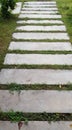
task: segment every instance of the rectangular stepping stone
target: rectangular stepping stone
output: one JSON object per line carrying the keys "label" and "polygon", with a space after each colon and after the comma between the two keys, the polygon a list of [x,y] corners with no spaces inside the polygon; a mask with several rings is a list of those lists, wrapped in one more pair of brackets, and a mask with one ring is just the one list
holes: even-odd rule
{"label": "rectangular stepping stone", "polygon": [[55,7],[56,8],[24,8],[23,6],[22,10],[28,10],[26,11],[30,10],[34,11],[32,10],[37,10],[42,11],[40,10],[45,11],[50,11],[54,10],[55,11],[59,9]]}
{"label": "rectangular stepping stone", "polygon": [[35,14],[33,13],[40,14],[55,14],[59,12],[57,11],[21,11],[21,13],[26,14]]}
{"label": "rectangular stepping stone", "polygon": [[45,26],[41,26],[37,25],[39,26],[31,25],[27,25],[23,26],[18,26],[16,29],[16,30],[21,31],[66,31],[66,27],[63,25],[59,25]]}
{"label": "rectangular stepping stone", "polygon": [[47,65],[49,64],[54,65],[72,65],[72,54],[65,54],[67,55],[63,54],[6,54],[6,55],[5,59],[4,64],[10,64],[8,65],[12,64],[10,65],[17,64],[15,65],[20,64],[20,65],[23,64],[27,64],[40,65],[44,65],[42,64]]}
{"label": "rectangular stepping stone", "polygon": [[40,4],[36,5],[35,4],[33,5],[23,5],[23,7],[28,8],[35,8],[33,7],[38,8],[42,7],[41,8],[43,7],[44,9],[46,6],[46,8],[50,7],[48,8],[52,7],[56,7],[56,4],[51,4],[45,5],[41,4],[40,6]]}
{"label": "rectangular stepping stone", "polygon": [[25,24],[23,23],[30,24],[62,24],[64,23],[60,20],[25,20],[27,21],[23,20],[20,20],[16,22],[19,24]]}
{"label": "rectangular stepping stone", "polygon": [[53,19],[57,18],[61,18],[61,15],[47,15],[43,14],[45,15],[40,14],[42,15],[38,14],[21,14],[20,13],[19,18],[49,18]]}
{"label": "rectangular stepping stone", "polygon": [[23,2],[17,2],[16,4],[16,8],[11,12],[14,14],[19,14],[21,9],[22,3]]}
{"label": "rectangular stepping stone", "polygon": [[[0,84],[8,84],[12,83],[21,84],[49,84],[53,85],[56,84],[54,85],[59,84],[69,84],[67,83],[71,84],[70,83],[72,84],[72,70],[61,70],[45,69],[2,69],[0,73]],[[72,100],[71,103],[72,105]],[[66,105],[65,106],[66,108]]]}
{"label": "rectangular stepping stone", "polygon": [[9,50],[27,50],[31,51],[38,50],[52,50],[56,51],[57,50],[62,50],[60,51],[64,50],[62,51],[66,50],[67,51],[72,50],[72,48],[71,43],[67,42],[11,42],[9,48]]}
{"label": "rectangular stepping stone", "polygon": [[39,32],[35,33],[29,32],[30,33],[26,32],[22,33],[24,32],[19,32],[17,33],[13,33],[13,38],[18,40],[22,39],[20,40],[47,40],[45,39],[54,40],[56,39],[57,40],[69,40],[69,37],[67,33],[37,33]]}
{"label": "rectangular stepping stone", "polygon": [[31,1],[29,2],[24,2],[24,5],[46,5],[49,4],[47,5],[52,4],[56,4],[56,1],[32,1],[34,2]]}
{"label": "rectangular stepping stone", "polygon": [[12,95],[8,90],[0,90],[0,107],[2,110],[3,111],[8,111],[12,110],[17,111],[28,112],[43,113],[41,112],[54,113],[58,112],[61,113],[72,113],[72,91],[56,91],[50,90],[52,91],[48,90],[24,90],[20,92],[20,96],[17,91],[16,93],[15,91]]}
{"label": "rectangular stepping stone", "polygon": [[[72,130],[72,126],[71,128],[72,124],[72,121],[62,121],[52,122],[48,123],[48,121],[28,121],[28,122],[27,126],[23,121],[22,124],[21,130]],[[4,121],[0,121],[0,126],[1,130],[18,130],[18,123],[14,122]]]}

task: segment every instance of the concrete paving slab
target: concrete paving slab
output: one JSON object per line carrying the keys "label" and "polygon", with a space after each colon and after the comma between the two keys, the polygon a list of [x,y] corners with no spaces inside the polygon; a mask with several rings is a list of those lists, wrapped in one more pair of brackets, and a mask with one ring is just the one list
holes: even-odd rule
{"label": "concrete paving slab", "polygon": [[22,3],[23,2],[17,2],[16,4],[16,8],[11,12],[14,14],[19,14],[21,9]]}
{"label": "concrete paving slab", "polygon": [[72,91],[56,91],[50,90],[52,91],[48,90],[24,90],[20,92],[20,94],[17,93],[19,92],[15,92],[12,94],[7,90],[0,90],[0,107],[2,110],[3,111],[10,111],[12,109],[13,111],[32,112],[38,113],[41,112],[39,113],[44,112],[52,113],[56,112],[55,113],[57,112],[62,113],[72,113]]}
{"label": "concrete paving slab", "polygon": [[48,11],[51,10],[49,11],[54,10],[58,10],[58,8],[24,8],[23,6],[22,10],[28,10],[26,11],[31,10],[37,10],[42,11],[40,10],[44,11]]}
{"label": "concrete paving slab", "polygon": [[67,42],[11,42],[9,48],[9,50],[32,50],[30,51],[39,50],[52,50],[57,51],[55,50],[60,50],[63,51],[61,50],[65,51],[63,50],[70,51],[72,50],[72,48],[71,43]]}
{"label": "concrete paving slab", "polygon": [[[61,70],[45,69],[2,69],[0,73],[0,84],[8,84],[12,83],[21,84],[52,84],[50,85],[54,84],[52,85],[56,84],[54,85],[59,84],[69,84],[67,83],[71,84],[70,83],[72,84],[72,70]],[[72,106],[72,102],[71,100],[71,104]],[[71,99],[72,101],[72,98]],[[66,105],[65,106],[66,108]]]}
{"label": "concrete paving slab", "polygon": [[21,13],[26,14],[35,14],[33,13],[40,14],[55,14],[60,12],[57,11],[21,11]]}
{"label": "concrete paving slab", "polygon": [[54,65],[72,65],[72,54],[65,54],[67,55],[61,54],[6,54],[6,55],[5,59],[4,64],[10,64],[8,65],[12,64],[10,65],[15,64],[17,65],[18,64],[22,65],[20,64],[27,64],[40,65],[44,65],[42,64],[47,65],[49,64]]}
{"label": "concrete paving slab", "polygon": [[56,4],[56,1],[31,1],[29,2],[24,2],[24,5],[46,5],[49,4],[47,5],[52,4]]}
{"label": "concrete paving slab", "polygon": [[[71,128],[72,124],[72,121],[64,121],[52,122],[48,123],[48,121],[28,121],[28,124],[27,125],[22,121],[23,124],[22,125],[21,130],[72,130],[72,126]],[[18,130],[18,123],[11,122],[7,121],[0,121],[0,130]]]}
{"label": "concrete paving slab", "polygon": [[47,15],[43,14],[45,15],[39,14],[21,14],[20,13],[19,18],[47,18],[56,19],[54,18],[58,19],[56,18],[61,18],[61,15]]}
{"label": "concrete paving slab", "polygon": [[23,23],[30,24],[62,24],[64,23],[60,20],[25,20],[27,21],[23,20],[20,20],[16,22],[19,24],[25,24]]}
{"label": "concrete paving slab", "polygon": [[38,8],[42,7],[41,8],[43,7],[44,9],[45,7],[47,8],[50,7],[48,8],[53,7],[57,7],[57,5],[55,4],[46,4],[48,5],[44,4],[46,5],[41,4],[40,6],[40,4],[36,5],[35,4],[33,5],[23,5],[23,7],[28,8],[35,8],[33,7]]}
{"label": "concrete paving slab", "polygon": [[49,32],[45,33],[41,33],[43,32],[39,33],[38,32],[36,33],[32,32],[34,33],[30,32],[29,33],[27,32],[22,33],[24,32],[19,32],[17,33],[13,33],[13,35],[12,35],[14,39],[21,40],[19,39],[24,40],[33,40],[31,39],[36,40],[46,40],[47,39],[52,40],[56,40],[54,39],[59,40],[69,40],[69,37],[67,33],[47,33]]}
{"label": "concrete paving slab", "polygon": [[66,27],[63,25],[59,25],[45,26],[41,26],[37,25],[39,26],[31,25],[27,25],[23,26],[18,26],[16,29],[16,30],[21,31],[66,31]]}

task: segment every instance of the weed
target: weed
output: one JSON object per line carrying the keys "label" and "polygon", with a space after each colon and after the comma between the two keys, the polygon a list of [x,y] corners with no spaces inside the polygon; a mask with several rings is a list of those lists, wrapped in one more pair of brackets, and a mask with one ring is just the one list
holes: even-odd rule
{"label": "weed", "polygon": [[[66,85],[62,84],[64,85],[61,84],[57,85],[51,85],[41,84],[43,85],[39,84],[33,84],[35,85],[29,84],[31,85],[27,84],[26,86],[26,84],[22,85],[16,84],[2,85],[0,85],[0,89],[3,90],[9,90],[11,92],[16,91],[20,92],[22,90],[60,90],[58,91],[65,90],[72,90],[72,84],[70,83],[69,83]],[[19,87],[19,88],[18,89],[18,87]]]}
{"label": "weed", "polygon": [[9,90],[11,93],[15,91],[19,92],[17,93],[20,94],[21,90],[21,85],[18,85],[14,83],[11,83],[9,86],[10,89]]}
{"label": "weed", "polygon": [[30,121],[50,121],[48,122],[53,121],[55,121],[53,122],[58,121],[68,121],[72,120],[72,114],[66,113],[45,113],[47,112],[41,113],[28,113],[16,112],[10,111],[12,112],[0,112],[0,120],[6,121],[7,120],[14,122],[19,122],[24,121],[24,124],[25,122],[27,126],[29,120]]}

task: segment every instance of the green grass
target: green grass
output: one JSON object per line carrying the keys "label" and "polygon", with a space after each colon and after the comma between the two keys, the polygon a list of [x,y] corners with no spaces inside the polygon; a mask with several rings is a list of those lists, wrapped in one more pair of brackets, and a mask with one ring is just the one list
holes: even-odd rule
{"label": "green grass", "polygon": [[38,33],[36,32],[43,33],[66,33],[66,31],[45,31],[39,30],[41,31],[37,30],[39,31],[35,30],[31,31],[21,30],[15,30],[14,33],[19,33],[17,32],[21,33],[19,32],[23,33],[21,32],[28,33]]}
{"label": "green grass", "polygon": [[41,84],[43,85],[39,84],[37,84],[31,85],[33,84],[28,85],[24,84],[26,85],[15,84],[17,83],[10,83],[12,84],[4,85],[0,85],[0,89],[3,90],[9,90],[11,92],[16,91],[20,93],[22,89],[23,90],[57,90],[61,91],[64,90],[68,90],[68,91],[72,90],[72,84],[68,83],[67,85],[60,85],[62,84],[56,85],[51,85]]}
{"label": "green grass", "polygon": [[[18,26],[27,26],[25,25],[34,26],[32,25],[37,26],[52,26],[57,25],[55,26],[59,25],[57,26],[63,26],[65,24],[61,24],[51,23],[17,23]],[[19,21],[20,21],[20,20],[19,19]]]}
{"label": "green grass", "polygon": [[9,20],[5,19],[2,19],[0,16],[0,65],[2,65],[5,55],[7,52],[8,47],[10,43],[12,36],[13,31],[14,32],[16,25],[17,16],[12,16]]}
{"label": "green grass", "polygon": [[48,39],[41,39],[43,40],[39,39],[41,40],[35,39],[13,39],[15,38],[11,39],[14,41],[15,41],[21,42],[19,41],[27,42],[69,42],[69,40],[55,40],[57,39],[52,40]]}
{"label": "green grass", "polygon": [[58,7],[60,12],[62,16],[62,18],[67,28],[67,31],[70,37],[71,44],[72,42],[72,0],[56,0],[57,2]]}
{"label": "green grass", "polygon": [[60,51],[62,50],[58,51],[48,50],[49,51],[45,50],[47,51],[42,50],[36,51],[38,50],[33,51],[23,50],[9,50],[8,53],[23,54],[55,54],[53,55],[58,54],[63,54],[67,55],[68,54],[72,54],[72,51]]}
{"label": "green grass", "polygon": [[53,122],[58,121],[71,121],[72,119],[72,114],[65,113],[67,114],[63,113],[45,113],[47,112],[41,113],[29,113],[15,112],[11,110],[12,111],[6,112],[0,112],[0,120],[7,121],[5,120],[9,121],[14,122],[24,121],[28,123],[28,121],[49,121],[47,122],[55,121]]}
{"label": "green grass", "polygon": [[13,64],[15,65],[4,65],[0,66],[0,69],[6,68],[7,69],[53,69],[58,70],[56,69],[66,70],[64,69],[72,70],[72,65],[50,65],[52,64],[48,65],[31,65],[33,64],[27,65],[28,64],[17,65]]}

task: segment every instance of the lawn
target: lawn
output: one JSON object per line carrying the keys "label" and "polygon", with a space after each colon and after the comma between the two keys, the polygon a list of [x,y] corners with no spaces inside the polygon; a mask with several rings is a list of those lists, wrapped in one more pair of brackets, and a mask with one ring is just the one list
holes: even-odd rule
{"label": "lawn", "polygon": [[4,20],[0,18],[0,65],[1,67],[4,59],[4,57],[7,52],[8,47],[11,40],[13,31],[15,30],[17,17],[13,16],[12,17],[12,18],[8,20]]}
{"label": "lawn", "polygon": [[69,33],[71,44],[72,42],[72,0],[56,0],[59,8],[60,14],[61,12],[62,17],[67,29],[68,35]]}

